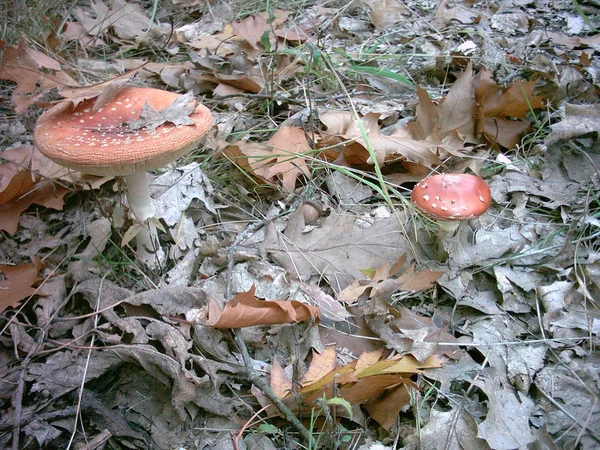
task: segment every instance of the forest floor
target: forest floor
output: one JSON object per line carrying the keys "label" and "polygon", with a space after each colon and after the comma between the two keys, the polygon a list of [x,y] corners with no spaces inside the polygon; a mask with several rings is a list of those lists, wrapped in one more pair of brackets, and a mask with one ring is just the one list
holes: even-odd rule
{"label": "forest floor", "polygon": [[[600,309],[600,102],[600,6],[597,1],[537,0],[456,1],[370,0],[343,1],[103,0],[11,0],[0,14],[0,448],[149,449],[591,449],[600,447]],[[130,214],[122,178],[86,174],[63,168],[41,154],[32,141],[38,116],[57,102],[92,114],[131,85],[192,94],[213,113],[214,124],[197,147],[175,162],[147,173],[157,218],[141,224]],[[453,231],[419,212],[409,198],[415,185],[434,173],[472,173],[484,179],[491,191],[491,207],[482,216],[462,221]],[[136,111],[137,124],[162,131],[186,128],[192,108],[174,106],[166,112]],[[136,233],[156,225],[161,247],[145,264],[134,244]],[[133,131],[133,120],[119,124]]]}

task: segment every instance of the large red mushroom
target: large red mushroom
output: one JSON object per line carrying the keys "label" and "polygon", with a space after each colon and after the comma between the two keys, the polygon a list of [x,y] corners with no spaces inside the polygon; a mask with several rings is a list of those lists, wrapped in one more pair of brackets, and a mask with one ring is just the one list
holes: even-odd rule
{"label": "large red mushroom", "polygon": [[161,111],[172,105],[180,96],[174,93],[156,89],[129,87],[120,91],[109,103],[98,109],[94,109],[95,99],[85,100],[75,107],[69,102],[60,103],[41,115],[37,122],[34,134],[34,141],[40,152],[60,165],[89,174],[120,176],[126,179],[126,191],[131,211],[142,226],[136,237],[137,243],[137,254],[141,261],[152,267],[157,267],[163,253],[159,245],[157,231],[153,222],[155,210],[148,188],[146,171],[162,167],[193,149],[213,125],[212,113],[202,104],[196,105],[189,117],[189,125],[178,125],[167,121],[159,126],[136,128],[133,124],[140,119],[143,107],[147,105],[155,111]]}

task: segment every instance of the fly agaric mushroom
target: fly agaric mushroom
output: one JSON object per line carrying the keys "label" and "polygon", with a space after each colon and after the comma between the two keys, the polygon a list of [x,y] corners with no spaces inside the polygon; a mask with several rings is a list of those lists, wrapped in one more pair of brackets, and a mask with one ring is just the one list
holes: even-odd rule
{"label": "fly agaric mushroom", "polygon": [[159,168],[187,153],[195,147],[202,136],[207,133],[213,123],[212,114],[205,106],[198,104],[189,116],[193,124],[180,126],[167,122],[155,127],[136,129],[130,125],[139,118],[145,103],[157,112],[171,106],[180,95],[158,89],[129,87],[122,90],[105,105],[95,110],[94,105],[95,99],[85,100],[75,107],[69,102],[60,103],[41,115],[36,124],[34,135],[35,145],[45,156],[62,166],[88,174],[103,176],[121,176],[125,178],[127,199],[134,216],[143,225],[136,237],[138,258],[150,266],[156,266],[161,255],[156,228],[150,219],[155,215],[154,205],[149,194],[146,171]]}
{"label": "fly agaric mushroom", "polygon": [[441,228],[445,231],[454,231],[461,220],[467,220],[481,215],[491,206],[491,194],[488,185],[479,177],[469,174],[439,174],[428,177],[416,185],[411,194],[411,199],[414,205],[426,215],[436,220]]}

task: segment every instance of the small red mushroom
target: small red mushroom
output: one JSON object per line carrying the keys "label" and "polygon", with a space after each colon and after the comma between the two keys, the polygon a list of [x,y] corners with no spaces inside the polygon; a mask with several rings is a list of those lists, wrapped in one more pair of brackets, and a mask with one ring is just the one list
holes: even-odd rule
{"label": "small red mushroom", "polygon": [[428,177],[416,185],[411,194],[411,199],[414,205],[426,215],[437,220],[441,227],[449,231],[456,228],[460,220],[467,220],[481,215],[491,206],[491,194],[488,185],[479,177],[469,174],[439,174]]}

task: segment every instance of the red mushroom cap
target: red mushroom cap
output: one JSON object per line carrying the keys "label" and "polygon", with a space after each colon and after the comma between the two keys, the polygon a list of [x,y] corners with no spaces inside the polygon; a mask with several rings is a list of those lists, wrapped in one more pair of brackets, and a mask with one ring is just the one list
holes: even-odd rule
{"label": "red mushroom cap", "polygon": [[106,105],[93,112],[94,99],[85,100],[76,107],[69,102],[60,103],[41,115],[37,122],[34,137],[35,146],[46,156],[62,166],[93,175],[103,175],[124,176],[161,167],[190,151],[213,124],[212,114],[205,106],[198,104],[190,116],[194,125],[177,126],[168,122],[151,131],[143,129],[137,130],[131,129],[128,124],[133,120],[139,119],[143,107],[146,103],[156,111],[163,110],[172,104],[180,95],[158,89],[129,87],[122,90]]}
{"label": "red mushroom cap", "polygon": [[482,215],[491,206],[491,194],[488,185],[479,177],[469,174],[440,174],[426,178],[416,185],[411,194],[411,199],[414,205],[427,215],[435,219],[448,220],[465,220]]}

